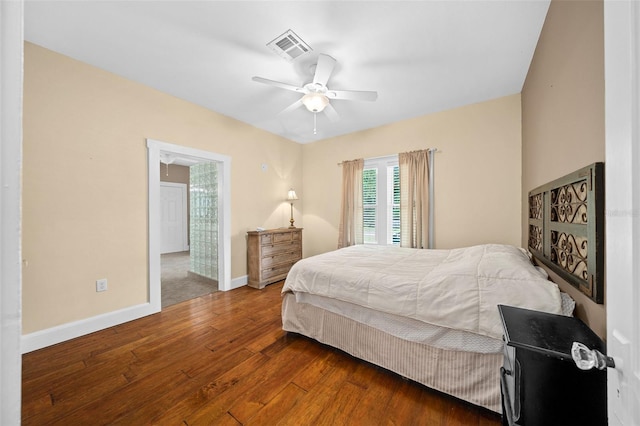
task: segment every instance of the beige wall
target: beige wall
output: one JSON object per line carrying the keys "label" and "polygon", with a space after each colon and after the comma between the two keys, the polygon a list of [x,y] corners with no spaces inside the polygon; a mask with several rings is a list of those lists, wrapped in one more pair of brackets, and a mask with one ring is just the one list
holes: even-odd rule
{"label": "beige wall", "polygon": [[436,148],[440,151],[435,156],[435,248],[450,248],[492,242],[520,245],[521,213],[520,197],[521,185],[521,127],[520,94],[510,96],[400,122],[378,128],[318,142],[303,146],[303,170],[304,192],[300,198],[303,203],[305,234],[304,252],[306,257],[335,249],[337,245],[340,207],[341,168],[336,164],[344,160],[382,156],[426,148]]}
{"label": "beige wall", "polygon": [[[528,191],[594,162],[605,160],[604,117],[604,54],[603,1],[564,1],[552,0],[548,13],[522,93],[523,163],[522,197],[523,213],[522,244],[526,244],[527,234],[526,223],[526,205]],[[577,301],[579,317],[589,324],[599,336],[606,336],[605,307],[594,303],[573,287],[554,275],[553,279]]]}
{"label": "beige wall", "polygon": [[[23,330],[25,334],[147,302],[147,230],[147,164],[146,137],[230,156],[232,160],[231,181],[231,277],[246,275],[246,231],[258,226],[271,227],[288,226],[289,206],[284,200],[289,187],[302,188],[302,146],[147,87],[26,42],[24,80],[23,267]],[[109,291],[96,294],[95,280],[108,278]],[[302,217],[296,217],[296,225],[303,226]]]}

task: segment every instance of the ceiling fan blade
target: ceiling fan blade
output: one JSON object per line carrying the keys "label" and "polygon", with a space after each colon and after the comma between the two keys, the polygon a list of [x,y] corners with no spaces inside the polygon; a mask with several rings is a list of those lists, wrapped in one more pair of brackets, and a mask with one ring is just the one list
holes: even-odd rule
{"label": "ceiling fan blade", "polygon": [[336,110],[333,107],[330,103],[325,106],[325,107],[323,111],[330,121],[334,122],[339,121],[340,117]]}
{"label": "ceiling fan blade", "polygon": [[292,111],[302,106],[303,106],[302,99],[299,99],[299,100],[295,102],[277,114],[279,115],[283,115],[287,114]]}
{"label": "ceiling fan blade", "polygon": [[307,90],[303,88],[292,85],[285,83],[267,79],[260,77],[254,76],[251,80],[258,82],[273,86],[284,89],[294,91],[300,93],[306,94]]}
{"label": "ceiling fan blade", "polygon": [[319,84],[325,87],[334,69],[336,64],[336,60],[332,57],[321,53],[318,57],[316,68],[313,81],[314,84]]}
{"label": "ceiling fan blade", "polygon": [[357,91],[335,90],[331,90],[326,93],[326,96],[331,99],[344,100],[370,101],[376,101],[378,94],[374,91]]}

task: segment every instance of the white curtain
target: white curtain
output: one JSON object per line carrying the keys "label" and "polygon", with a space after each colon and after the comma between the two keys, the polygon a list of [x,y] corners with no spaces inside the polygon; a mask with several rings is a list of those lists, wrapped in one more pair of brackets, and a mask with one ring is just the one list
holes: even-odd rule
{"label": "white curtain", "polygon": [[340,219],[338,248],[340,248],[363,243],[363,224],[362,191],[364,159],[359,159],[355,160],[342,162],[342,197]]}
{"label": "white curtain", "polygon": [[433,154],[428,150],[413,151],[399,154],[400,184],[401,246],[415,248],[429,248],[429,156]]}

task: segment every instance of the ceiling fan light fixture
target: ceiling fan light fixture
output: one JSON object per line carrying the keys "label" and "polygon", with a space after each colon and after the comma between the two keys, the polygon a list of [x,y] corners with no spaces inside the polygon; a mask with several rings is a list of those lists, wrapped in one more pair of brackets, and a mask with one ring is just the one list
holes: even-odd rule
{"label": "ceiling fan light fixture", "polygon": [[302,97],[302,102],[309,111],[315,113],[322,112],[329,102],[329,100],[324,94],[318,93],[308,93]]}

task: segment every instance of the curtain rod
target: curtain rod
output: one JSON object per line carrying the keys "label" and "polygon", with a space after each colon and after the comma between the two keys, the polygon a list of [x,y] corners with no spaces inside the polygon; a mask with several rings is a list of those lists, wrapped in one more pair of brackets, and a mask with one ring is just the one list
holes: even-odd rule
{"label": "curtain rod", "polygon": [[[389,155],[373,157],[366,158],[365,160],[376,160],[389,157],[398,154],[391,154]],[[434,153],[438,152],[438,149],[436,148],[428,148],[427,150],[432,153]],[[338,166],[341,166],[345,161],[340,161],[342,162],[337,163]],[[346,160],[346,161],[350,161],[351,160]]]}

